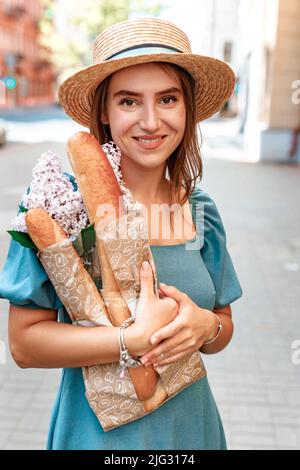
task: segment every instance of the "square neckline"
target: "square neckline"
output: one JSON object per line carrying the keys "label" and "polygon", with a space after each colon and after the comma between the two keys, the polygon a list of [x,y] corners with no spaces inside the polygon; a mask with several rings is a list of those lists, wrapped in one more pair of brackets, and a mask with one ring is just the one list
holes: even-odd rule
{"label": "square neckline", "polygon": [[[150,247],[167,247],[167,248],[180,246],[184,246],[188,243],[192,243],[196,240],[198,235],[197,228],[193,220],[194,227],[196,231],[196,232],[195,236],[191,239],[186,241],[187,242],[172,244],[149,244]],[[189,199],[189,202],[192,206],[191,210],[192,214],[192,219],[193,217],[193,209],[192,194],[191,194],[188,199]]]}

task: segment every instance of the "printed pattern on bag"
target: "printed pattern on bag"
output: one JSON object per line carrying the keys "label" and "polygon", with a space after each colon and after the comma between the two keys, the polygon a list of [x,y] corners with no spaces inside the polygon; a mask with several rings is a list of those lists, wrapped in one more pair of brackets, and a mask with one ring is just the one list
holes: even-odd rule
{"label": "printed pattern on bag", "polygon": [[119,378],[119,365],[116,363],[85,367],[83,369],[83,373],[86,390],[86,396],[91,407],[98,418],[104,430],[108,431],[117,427],[138,419],[148,414],[161,406],[188,386],[204,377],[206,373],[200,354],[196,352],[174,363],[169,365],[158,367],[156,369],[160,376],[157,387],[163,387],[166,392],[166,398],[155,407],[148,412],[144,410],[144,404],[138,398],[127,370],[125,372],[124,378]]}
{"label": "printed pattern on bag", "polygon": [[162,380],[163,385],[165,388],[168,395],[171,396],[177,393],[191,383],[203,377],[205,371],[203,363],[199,352],[195,352],[187,357],[182,358],[173,363],[162,366],[155,367],[155,369],[159,374]]}
{"label": "printed pattern on bag", "polygon": [[[199,352],[198,351],[172,364],[155,368],[159,376],[156,389],[158,400],[152,402],[151,398],[144,403],[139,400],[127,369],[124,378],[119,377],[119,363],[82,367],[87,399],[104,430],[107,431],[145,416],[159,407],[189,385],[206,375],[206,371]],[[70,240],[65,240],[49,247],[38,255],[58,295],[73,321],[86,326],[99,325],[112,326],[106,315],[106,306],[101,295],[92,279],[86,271],[79,270],[81,261]],[[106,253],[120,291],[120,299],[134,310],[139,296],[140,289],[139,268],[143,260],[149,260],[153,269],[155,293],[157,290],[157,277],[153,258],[147,239],[144,239],[145,227],[139,214],[132,212],[124,222],[136,237],[114,239],[108,235],[119,228],[113,223],[106,225],[106,237],[104,232],[98,231],[97,236],[101,236]],[[111,301],[118,300],[118,294],[112,294]]]}
{"label": "printed pattern on bag", "polygon": [[79,269],[83,265],[81,260],[69,239],[66,239],[47,248],[38,254],[39,258],[53,285],[57,294],[64,305],[72,321],[77,322],[81,322],[87,320],[97,325],[111,326],[106,313],[106,308],[102,298],[97,289],[96,286],[86,270]]}
{"label": "printed pattern on bag", "polygon": [[109,223],[98,224],[96,230],[96,237],[102,240],[106,255],[121,293],[128,306],[132,306],[136,304],[140,291],[140,268],[143,261],[149,261],[153,272],[154,284],[154,291],[156,295],[158,294],[156,270],[151,250],[148,242],[146,225],[144,216],[140,209],[133,209],[117,220],[110,220]]}
{"label": "printed pattern on bag", "polygon": [[144,415],[143,403],[137,397],[134,386],[126,369],[123,379],[119,377],[120,372],[118,363],[113,363],[84,367],[83,373],[86,390],[86,396],[91,407],[98,418],[104,430],[108,430],[119,426],[141,417]]}

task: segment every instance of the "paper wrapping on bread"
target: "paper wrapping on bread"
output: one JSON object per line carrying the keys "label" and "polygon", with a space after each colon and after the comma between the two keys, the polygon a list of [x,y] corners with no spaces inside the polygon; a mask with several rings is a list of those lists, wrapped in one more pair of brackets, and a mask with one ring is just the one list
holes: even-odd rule
{"label": "paper wrapping on bread", "polygon": [[[117,372],[118,368],[116,364],[104,365],[100,375],[97,366],[88,368],[85,378],[86,389],[89,402],[100,421],[104,421],[108,430],[142,417],[158,408],[167,401],[185,388],[206,375],[206,371],[199,352],[195,352],[171,364],[154,368],[159,377],[154,392],[151,397],[141,403],[137,396],[130,372],[138,370],[125,369],[125,375],[121,381]],[[140,291],[139,267],[144,259],[149,260],[153,270],[156,284],[157,280],[155,265],[148,242],[145,238],[145,222],[140,211],[136,210],[128,213],[127,217],[121,217],[119,221],[111,222],[98,233],[102,238],[107,259],[114,272],[116,281],[122,295],[133,311]],[[126,221],[127,231],[134,236],[123,239],[120,235],[120,229]],[[117,235],[117,239],[112,238],[111,234]]]}
{"label": "paper wrapping on bread", "polygon": [[72,244],[71,240],[67,238],[63,231],[51,216],[43,209],[31,209],[26,213],[25,218],[29,235],[39,250],[38,256],[46,271],[54,287],[56,292],[66,309],[72,321],[78,324],[82,324],[86,326],[98,325],[111,326],[103,299],[94,282],[84,267],[83,263]]}
{"label": "paper wrapping on bread", "polygon": [[197,381],[207,374],[200,356],[198,352],[193,354],[182,359],[173,364],[158,367],[159,380],[153,396],[145,402],[141,402],[136,395],[135,389],[128,373],[128,369],[126,369],[124,378],[120,379],[117,364],[102,364],[100,371],[98,366],[91,366],[85,369],[85,380],[86,394],[91,407],[101,423],[104,430],[107,431],[143,417],[161,406],[180,392],[193,383]]}
{"label": "paper wrapping on bread", "polygon": [[[114,326],[119,326],[131,317],[137,298],[136,291],[138,279],[127,280],[126,291],[136,295],[131,298],[128,306],[126,295],[123,288],[123,296],[119,286],[120,278],[112,266],[108,256],[107,245],[104,240],[104,233],[109,234],[115,244],[120,242],[119,238],[113,231],[113,227],[120,226],[127,227],[126,217],[121,190],[112,167],[98,141],[90,134],[86,132],[77,132],[68,139],[67,146],[67,153],[80,191],[87,211],[90,223],[94,224],[96,235],[96,248],[101,267],[102,285],[102,294],[108,313],[109,319]],[[129,372],[139,398],[142,402],[153,396],[157,383],[158,375],[152,367],[141,366],[135,369],[131,368]],[[140,270],[142,259],[138,259],[136,249],[131,243],[135,241],[125,237],[122,241],[130,245],[134,258],[131,263],[129,273],[133,270]],[[147,255],[150,262],[151,253],[148,248]],[[123,224],[118,224],[124,219]],[[144,240],[145,245],[149,240]]]}
{"label": "paper wrapping on bread", "polygon": [[[151,397],[143,401],[139,399],[135,386],[128,369],[125,370],[125,377],[119,378],[119,363],[105,364],[82,367],[87,399],[105,432],[142,417],[155,410],[186,387],[205,375],[205,370],[198,353],[194,354],[172,364],[156,368],[158,379],[154,392]],[[85,269],[82,262],[72,244],[66,237],[56,222],[42,209],[30,209],[25,216],[29,234],[39,250],[39,257],[57,293],[74,323],[89,326],[112,326],[107,316],[105,304],[93,281]],[[131,303],[139,289],[139,271],[132,268],[130,261],[140,262],[149,255],[148,248],[143,239],[142,233],[144,229],[140,219],[132,214],[128,217],[128,227],[131,232],[137,234],[130,244],[126,239],[120,241],[116,247],[114,239],[109,239],[117,228],[112,224],[107,226],[105,230],[104,244],[107,250],[108,262],[116,268],[117,276],[117,282],[126,299]],[[116,252],[126,255],[115,257]],[[127,290],[126,285],[132,286]]]}

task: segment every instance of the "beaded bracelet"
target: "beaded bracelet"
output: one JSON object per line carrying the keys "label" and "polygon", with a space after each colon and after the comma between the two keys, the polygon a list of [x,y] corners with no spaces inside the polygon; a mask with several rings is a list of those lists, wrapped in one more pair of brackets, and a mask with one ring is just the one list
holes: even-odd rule
{"label": "beaded bracelet", "polygon": [[120,377],[123,378],[125,372],[125,368],[135,368],[141,366],[142,364],[138,358],[133,358],[128,351],[125,345],[124,336],[124,330],[130,325],[126,321],[122,323],[122,325],[118,330],[118,338],[120,350],[120,361],[119,359],[120,367]]}

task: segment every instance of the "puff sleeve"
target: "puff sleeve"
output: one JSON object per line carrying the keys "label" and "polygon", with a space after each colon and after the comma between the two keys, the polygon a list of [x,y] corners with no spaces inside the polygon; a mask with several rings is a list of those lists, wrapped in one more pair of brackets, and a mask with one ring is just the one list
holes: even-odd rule
{"label": "puff sleeve", "polygon": [[[0,274],[0,298],[7,299],[9,303],[17,307],[39,309],[59,309],[63,306],[49,278],[37,256],[36,251],[30,248],[26,248],[14,240],[11,239],[6,260],[3,270]],[[66,174],[72,182],[72,175]],[[29,191],[30,187],[26,190]]]}
{"label": "puff sleeve", "polygon": [[24,247],[14,240],[11,240],[5,265],[3,270],[0,274],[0,297],[8,300],[13,306],[38,309],[42,308],[47,309],[59,309],[62,305],[58,297],[55,292],[54,288],[48,277],[35,252],[33,249]]}
{"label": "puff sleeve", "polygon": [[209,195],[196,186],[194,193],[196,202],[202,203],[201,206],[204,211],[204,237],[201,252],[202,258],[210,275],[214,285],[216,293],[215,304],[215,308],[220,308],[231,303],[241,297],[243,293],[229,253],[226,246],[226,235],[220,214],[215,203]]}

